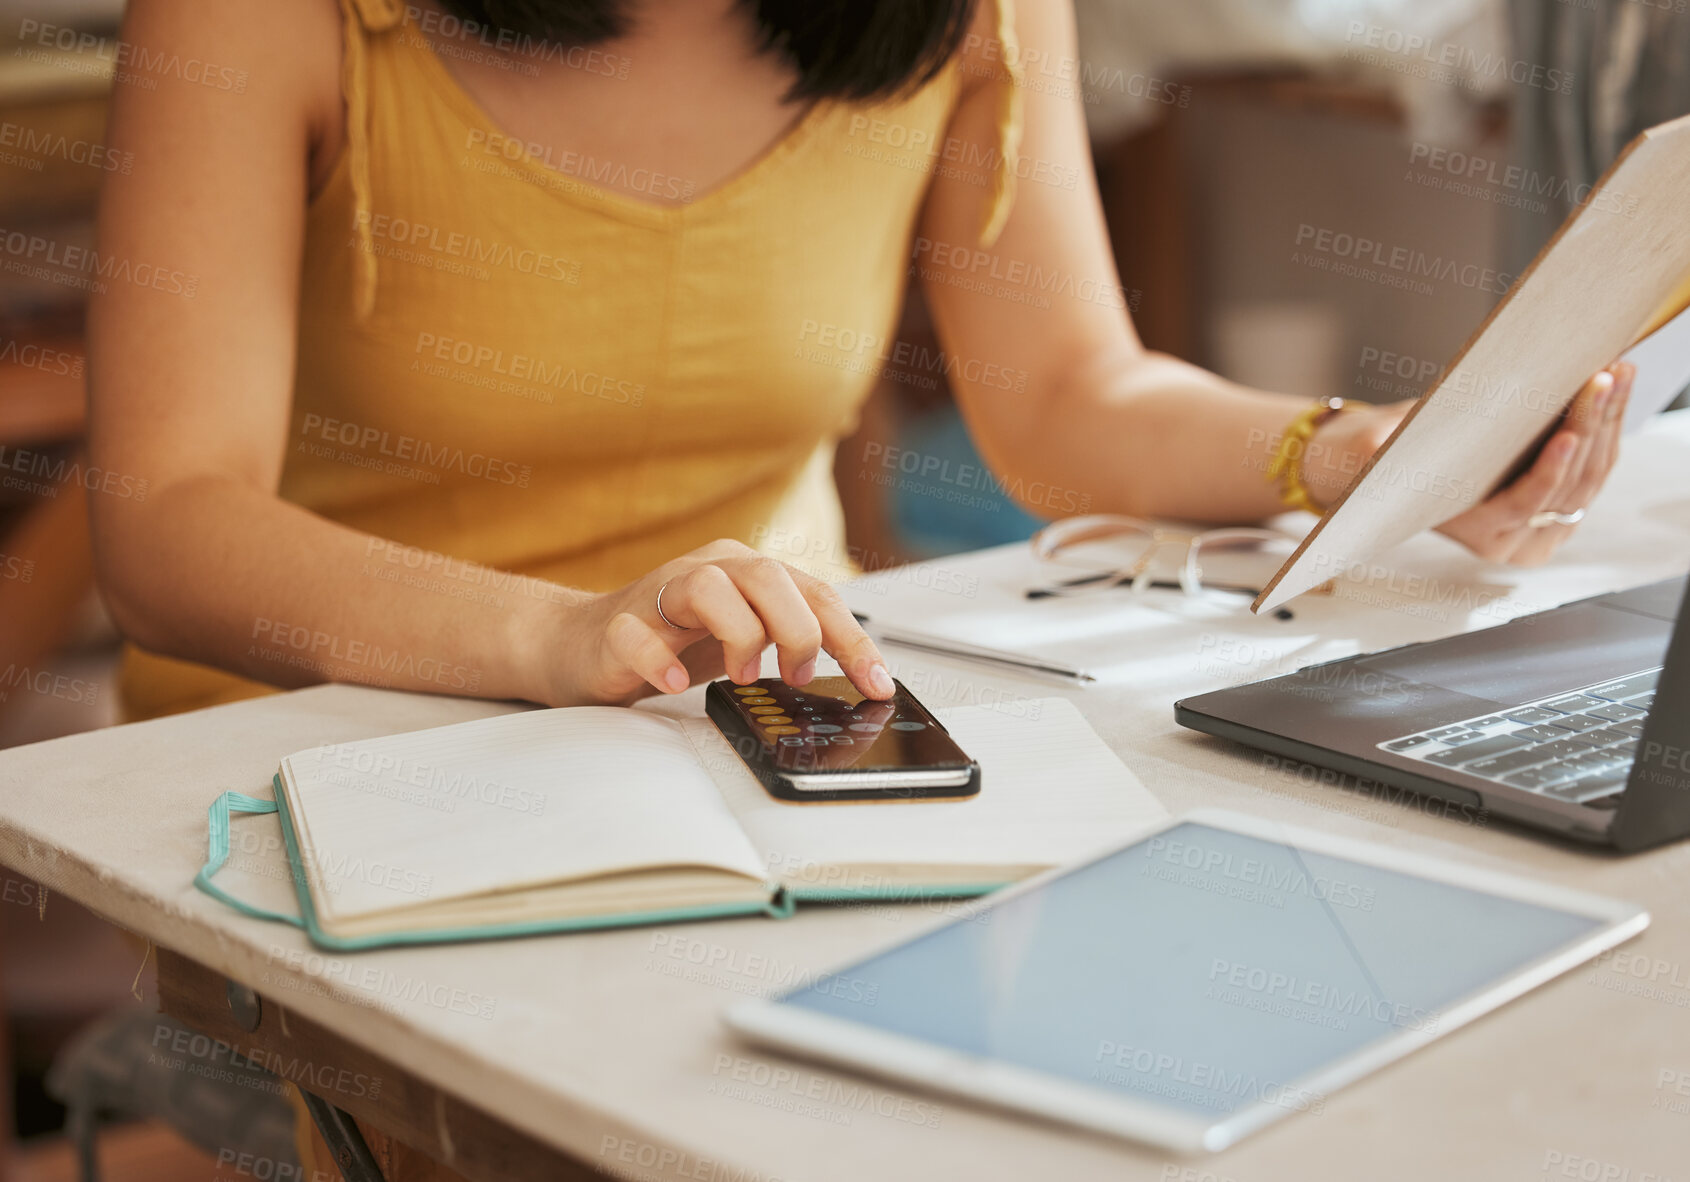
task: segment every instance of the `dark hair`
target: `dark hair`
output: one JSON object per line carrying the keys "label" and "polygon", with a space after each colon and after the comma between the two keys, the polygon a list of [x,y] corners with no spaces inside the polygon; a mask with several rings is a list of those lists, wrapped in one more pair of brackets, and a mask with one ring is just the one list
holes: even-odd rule
{"label": "dark hair", "polygon": [[[796,70],[798,76],[787,96],[789,100],[830,98],[860,100],[888,97],[931,80],[958,49],[972,17],[975,0],[737,0],[756,20],[762,50],[779,54]],[[625,33],[634,20],[630,0],[441,0],[445,7],[460,18],[528,37],[575,46],[598,44]]]}

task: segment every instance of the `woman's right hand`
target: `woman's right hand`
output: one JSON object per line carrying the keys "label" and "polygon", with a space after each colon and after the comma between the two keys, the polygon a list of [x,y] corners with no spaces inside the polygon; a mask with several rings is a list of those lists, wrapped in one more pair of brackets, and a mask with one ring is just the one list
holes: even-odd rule
{"label": "woman's right hand", "polygon": [[[753,682],[761,675],[763,649],[772,643],[778,648],[780,675],[790,685],[801,686],[813,679],[818,652],[827,651],[861,693],[872,699],[890,699],[895,689],[882,655],[832,586],[733,540],[721,540],[692,551],[620,589],[567,609],[562,650],[536,655],[549,664],[541,679],[548,705],[625,704],[655,692],[678,694],[696,682],[725,674],[739,685]],[[661,589],[663,617],[656,610]]]}

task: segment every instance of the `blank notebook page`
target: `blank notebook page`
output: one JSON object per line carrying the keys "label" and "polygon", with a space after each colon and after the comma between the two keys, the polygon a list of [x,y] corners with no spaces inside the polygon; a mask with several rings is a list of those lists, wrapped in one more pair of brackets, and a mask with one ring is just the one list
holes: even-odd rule
{"label": "blank notebook page", "polygon": [[711,866],[765,881],[760,860],[712,784],[680,726],[670,719],[619,708],[574,708],[524,712],[298,753],[286,759],[303,855],[321,874],[320,913],[342,919],[417,904],[633,869],[673,866]]}

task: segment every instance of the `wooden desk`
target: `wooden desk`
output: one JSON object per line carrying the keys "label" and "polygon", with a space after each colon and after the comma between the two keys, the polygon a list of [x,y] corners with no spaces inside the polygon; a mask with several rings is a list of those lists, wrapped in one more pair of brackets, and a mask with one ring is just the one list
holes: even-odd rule
{"label": "wooden desk", "polygon": [[404,1069],[379,1052],[298,1014],[288,1015],[284,1006],[261,994],[255,1016],[244,998],[231,1003],[231,993],[242,990],[221,974],[181,954],[160,947],[156,960],[160,1010],[190,1027],[211,1036],[292,1083],[442,1161],[450,1161],[458,1172],[479,1182],[586,1179],[605,1176],[563,1152]]}
{"label": "wooden desk", "polygon": [[[236,916],[189,885],[205,851],[205,807],[224,788],[261,792],[280,756],[309,745],[489,715],[506,706],[332,686],[0,752],[0,860],[158,942],[169,1008],[239,1045],[216,1006],[217,980],[232,977],[263,996],[262,1044],[304,1062],[320,1094],[358,1113],[357,1075],[381,1079],[371,1115],[474,1178],[564,1177],[552,1153],[631,1179],[1083,1179],[1248,1182],[1463,1179],[1681,1176],[1690,1122],[1673,1084],[1690,1066],[1690,843],[1624,859],[1544,840],[1523,831],[1447,820],[1439,808],[1345,794],[1276,769],[1247,751],[1175,728],[1169,706],[1174,697],[1260,674],[1255,666],[1218,655],[1227,646],[1258,644],[1269,621],[1227,616],[1187,619],[1172,612],[1132,637],[1135,678],[1070,694],[1139,776],[1175,812],[1210,804],[1524,873],[1646,903],[1656,922],[1640,939],[1327,1100],[1322,1114],[1300,1114],[1214,1158],[1189,1160],[752,1051],[728,1037],[718,1020],[724,1006],[909,933],[934,917],[922,907],[814,908],[787,922],[747,920],[339,956],[314,951],[296,930]],[[1392,557],[1403,576],[1376,579],[1367,602],[1301,600],[1290,640],[1373,647],[1497,622],[1508,605],[1526,609],[1690,568],[1690,418],[1679,414],[1628,446],[1620,470],[1563,559],[1537,572],[1481,566],[1439,538],[1417,539]],[[985,698],[1014,704],[1052,690],[898,656],[899,675],[936,703]],[[273,816],[241,820],[227,885],[264,905],[284,905]],[[1025,578],[1008,552],[951,560],[949,570],[1000,581]],[[1441,595],[1477,586],[1479,611],[1465,615]],[[699,710],[698,692],[663,707]]]}

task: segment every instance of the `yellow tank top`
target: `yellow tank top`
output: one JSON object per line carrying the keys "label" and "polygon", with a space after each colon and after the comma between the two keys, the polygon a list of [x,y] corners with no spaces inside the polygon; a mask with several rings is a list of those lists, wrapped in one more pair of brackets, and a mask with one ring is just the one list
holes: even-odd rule
{"label": "yellow tank top", "polygon": [[[347,146],[306,217],[293,413],[279,495],[326,518],[404,545],[587,589],[610,589],[717,537],[736,538],[828,577],[849,568],[830,459],[876,380],[907,283],[910,240],[961,87],[957,61],[909,96],[873,105],[820,101],[767,152],[719,187],[693,194],[685,180],[656,173],[616,174],[651,200],[604,186],[616,162],[532,153],[499,130],[450,73],[399,0],[346,0],[344,85],[349,114]],[[129,648],[121,686],[129,718],[149,717],[265,692],[258,682]],[[1012,200],[1019,121],[1017,70],[1004,66],[996,181],[981,238],[994,238]],[[1003,61],[1016,61],[1007,0],[999,0]],[[401,578],[413,572],[379,554],[374,566]]]}

